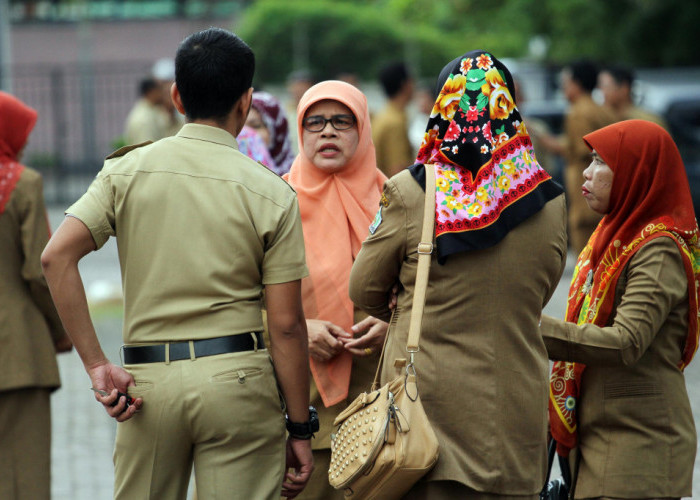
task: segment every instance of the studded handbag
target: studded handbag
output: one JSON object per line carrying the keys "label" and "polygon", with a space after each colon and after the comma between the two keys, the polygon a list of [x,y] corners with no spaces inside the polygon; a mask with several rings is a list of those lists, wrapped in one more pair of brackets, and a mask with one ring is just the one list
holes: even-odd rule
{"label": "studded handbag", "polygon": [[331,463],[328,471],[329,481],[334,488],[344,490],[345,498],[375,500],[391,500],[400,498],[423,476],[434,466],[438,458],[438,441],[422,405],[417,386],[414,356],[418,348],[432,250],[435,198],[435,172],[431,165],[426,165],[426,198],[421,242],[418,246],[418,263],[414,298],[411,313],[407,345],[409,360],[398,359],[393,362],[402,374],[378,389],[379,374],[386,349],[386,339],[371,391],[360,394],[335,420],[336,431],[331,438]]}

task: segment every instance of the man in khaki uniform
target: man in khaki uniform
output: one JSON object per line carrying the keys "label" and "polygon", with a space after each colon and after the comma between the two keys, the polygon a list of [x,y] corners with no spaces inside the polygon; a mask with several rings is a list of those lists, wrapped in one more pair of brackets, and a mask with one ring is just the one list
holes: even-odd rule
{"label": "man in khaki uniform", "polygon": [[621,66],[612,66],[601,71],[598,77],[598,86],[604,97],[604,104],[612,110],[618,120],[623,120],[640,119],[653,122],[667,129],[669,129],[665,121],[662,117],[635,105],[632,96],[632,89],[634,78],[632,71]]}
{"label": "man in khaki uniform", "polygon": [[380,81],[388,99],[387,106],[372,119],[372,138],[376,152],[377,166],[387,177],[391,177],[414,163],[415,154],[408,135],[408,121],[406,109],[412,98],[414,89],[414,82],[404,63],[399,62],[385,66],[380,73]]}
{"label": "man in khaki uniform", "polygon": [[597,83],[598,69],[592,62],[581,60],[570,64],[564,68],[561,74],[562,91],[569,102],[570,107],[565,119],[563,137],[559,138],[538,134],[539,143],[551,152],[563,156],[566,161],[564,176],[568,208],[568,227],[570,248],[576,255],[580,253],[602,217],[588,207],[582,195],[583,173],[590,163],[590,151],[582,140],[583,136],[587,134],[617,121],[615,116],[611,110],[595,103],[591,95]]}
{"label": "man in khaki uniform", "polygon": [[43,197],[42,180],[37,172],[22,165],[18,160],[37,119],[37,112],[7,93],[0,92],[0,211],[0,365],[4,369],[0,379],[0,498],[7,500],[23,499],[46,500],[50,499],[51,443],[51,417],[50,394],[61,385],[55,353],[69,351],[72,346],[62,326],[41,271],[40,254],[49,238],[49,227]]}
{"label": "man in khaki uniform", "polygon": [[[176,55],[176,80],[171,92],[175,105],[189,120],[177,136],[146,145],[125,148],[111,155],[86,194],[67,210],[67,217],[45,250],[42,261],[61,319],[73,339],[94,387],[108,394],[95,396],[118,422],[115,450],[115,498],[184,499],[193,463],[200,498],[242,498],[269,499],[299,494],[314,467],[309,442],[313,428],[310,424],[307,337],[300,295],[300,279],[307,274],[298,205],[294,191],[275,174],[239,153],[235,138],[244,124],[251,103],[254,54],[242,40],[225,30],[211,28],[185,38]],[[110,235],[118,238],[125,301],[123,369],[108,362],[101,349],[88,314],[77,265],[82,256],[103,245]],[[262,340],[262,289],[268,306],[267,322],[272,343],[269,355]],[[277,384],[286,403],[290,433],[285,452],[285,420]],[[130,404],[118,391],[133,398]]]}
{"label": "man in khaki uniform", "polygon": [[138,144],[147,141],[156,141],[172,134],[168,133],[168,127],[163,104],[165,100],[163,88],[158,81],[150,77],[141,81],[139,85],[140,98],[133,106],[126,119],[124,137],[127,144]]}

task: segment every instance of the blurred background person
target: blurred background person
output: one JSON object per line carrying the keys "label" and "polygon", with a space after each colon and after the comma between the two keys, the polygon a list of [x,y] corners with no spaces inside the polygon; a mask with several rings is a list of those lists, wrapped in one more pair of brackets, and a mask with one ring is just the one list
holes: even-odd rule
{"label": "blurred background person", "polygon": [[153,77],[145,77],[139,84],[139,98],[127,116],[125,127],[124,137],[127,145],[138,144],[148,141],[156,141],[167,136],[163,104],[165,97],[162,85]]}
{"label": "blurred background person", "polygon": [[[438,78],[439,91],[416,164],[385,182],[380,214],[354,263],[350,280],[350,297],[365,312],[391,321],[381,371],[381,385],[397,377],[396,359],[405,358],[417,267],[417,248],[421,238],[427,168],[436,170],[435,234],[419,350],[414,359],[422,403],[439,441],[440,456],[434,469],[414,485],[404,499],[436,500],[471,499],[534,499],[542,487],[546,464],[548,358],[538,325],[542,309],[556,288],[566,261],[566,217],[563,191],[538,164],[513,96],[514,86],[508,69],[489,52],[471,51],[445,65]],[[393,316],[388,304],[389,295],[396,284],[400,287]]]}
{"label": "blurred background person", "polygon": [[527,104],[527,96],[522,85],[520,85],[519,78],[514,75],[514,85],[518,107],[521,113],[532,142],[536,155],[538,163],[555,179],[560,183],[562,178],[561,167],[557,162],[555,156],[550,150],[540,143],[542,137],[547,137],[552,136],[551,129],[545,121],[539,118],[528,115]]}
{"label": "blurred background person", "polygon": [[251,107],[245,125],[255,130],[263,140],[273,161],[272,165],[265,165],[280,176],[287,173],[291,167],[294,157],[292,150],[289,131],[289,123],[280,101],[270,93],[256,90],[253,94]]}
{"label": "blurred background person", "polygon": [[550,358],[558,361],[552,369],[550,397],[550,424],[561,455],[575,447],[579,450],[572,469],[578,472],[575,482],[575,498],[613,498],[662,499],[690,497],[696,449],[696,431],[683,372],[698,347],[698,292],[700,241],[684,164],[672,139],[663,128],[645,120],[623,121],[588,134],[582,141],[592,152],[592,160],[584,173],[583,199],[591,208],[604,217],[579,256],[569,291],[565,322],[543,315],[541,328]]}
{"label": "blurred background person", "polygon": [[568,207],[568,216],[569,244],[572,251],[579,254],[602,217],[589,208],[581,196],[581,186],[583,182],[583,172],[590,162],[590,152],[582,140],[582,136],[616,121],[614,113],[609,109],[595,103],[591,95],[597,84],[598,68],[593,62],[586,60],[579,60],[566,65],[560,74],[562,90],[570,106],[565,119],[563,139],[545,135],[537,135],[539,144],[556,154],[563,156],[566,162],[564,176]]}
{"label": "blurred background person", "polygon": [[152,75],[161,87],[163,94],[163,98],[161,102],[163,125],[164,133],[166,137],[176,135],[184,123],[184,116],[178,112],[170,96],[170,89],[175,80],[175,66],[174,59],[170,58],[160,58],[154,64],[152,70]]}
{"label": "blurred background person", "polygon": [[425,133],[426,125],[429,119],[435,100],[434,89],[427,83],[420,83],[416,88],[412,101],[415,109],[411,117],[409,129],[409,140],[414,151],[417,151],[421,146]]}
{"label": "blurred background person", "polygon": [[667,129],[668,128],[664,120],[659,116],[638,106],[635,105],[633,97],[634,74],[631,70],[622,66],[612,66],[602,69],[598,77],[597,85],[604,97],[604,105],[610,108],[616,116],[617,120],[641,119],[653,122]]}
{"label": "blurred background person", "polygon": [[[290,123],[297,123],[297,109],[300,99],[304,94],[315,82],[312,73],[307,70],[303,69],[291,72],[286,79],[286,88],[288,96],[286,103],[286,115]],[[293,155],[299,154],[298,138],[296,127],[289,127],[289,132]]]}
{"label": "blurred background person", "polygon": [[406,110],[413,96],[414,86],[414,81],[405,63],[401,62],[394,62],[384,66],[380,71],[379,76],[380,83],[388,100],[384,108],[372,117],[372,137],[376,150],[377,166],[386,176],[390,177],[411,165],[415,157],[413,148],[408,136],[408,118]]}
{"label": "blurred background person", "polygon": [[0,380],[0,498],[10,500],[34,499],[49,500],[51,491],[51,415],[50,394],[61,386],[55,353],[71,351],[72,345],[61,323],[42,272],[40,256],[49,238],[49,225],[43,197],[42,179],[36,171],[19,163],[24,148],[38,118],[37,112],[9,94],[0,91],[0,284],[0,365],[3,371]]}
{"label": "blurred background person", "polygon": [[268,149],[268,146],[263,137],[251,126],[244,125],[236,139],[238,144],[239,151],[254,160],[262,164],[269,169],[274,171],[275,167],[275,163]]}
{"label": "blurred background person", "polygon": [[299,104],[299,117],[297,123],[302,149],[285,178],[298,194],[309,274],[302,282],[302,297],[309,338],[310,363],[312,375],[311,402],[318,410],[321,427],[312,443],[315,467],[309,484],[298,498],[323,500],[344,498],[343,491],[334,489],[329,485],[327,472],[330,462],[330,437],[335,417],[360,393],[369,389],[373,380],[386,329],[386,323],[363,313],[354,307],[348,295],[350,270],[380,203],[381,189],[386,178],[376,167],[366,96],[354,86],[341,81],[325,81],[314,86],[305,93]]}

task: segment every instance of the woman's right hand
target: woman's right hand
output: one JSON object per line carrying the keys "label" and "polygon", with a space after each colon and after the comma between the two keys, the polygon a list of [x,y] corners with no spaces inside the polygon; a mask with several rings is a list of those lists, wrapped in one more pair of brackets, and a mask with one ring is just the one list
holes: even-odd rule
{"label": "woman's right hand", "polygon": [[316,360],[325,362],[333,358],[344,350],[344,344],[337,338],[340,337],[352,338],[352,334],[344,331],[342,328],[328,321],[313,319],[306,319],[308,335],[310,356]]}

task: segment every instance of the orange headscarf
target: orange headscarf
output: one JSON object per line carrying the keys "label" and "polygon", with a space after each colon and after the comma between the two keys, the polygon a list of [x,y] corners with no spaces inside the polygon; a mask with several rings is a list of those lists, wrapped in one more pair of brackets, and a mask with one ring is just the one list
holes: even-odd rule
{"label": "orange headscarf", "polygon": [[[614,290],[622,271],[633,255],[647,243],[658,237],[670,237],[678,246],[684,265],[688,282],[689,309],[687,338],[677,363],[681,370],[692,360],[698,345],[698,281],[700,277],[700,243],[689,186],[683,163],[677,148],[670,136],[663,128],[651,122],[640,120],[630,120],[614,124],[588,134],[583,139],[590,148],[595,150],[614,172],[608,213],[604,216],[579,257],[570,288],[565,320],[578,324],[590,323],[603,327],[609,324],[615,298]],[[557,441],[559,454],[565,456],[577,443],[576,409],[584,365],[559,361],[554,364],[550,381],[550,422],[552,434]]]}
{"label": "orange headscarf", "polygon": [[0,215],[4,212],[5,206],[24,168],[17,160],[19,154],[24,147],[30,134],[36,123],[38,116],[37,112],[12,95],[0,91]]}
{"label": "orange headscarf", "polygon": [[[378,208],[385,176],[376,168],[375,148],[372,142],[368,107],[365,95],[354,86],[340,81],[324,81],[310,88],[302,97],[298,106],[297,124],[300,153],[293,162],[290,172],[284,177],[296,191],[298,196],[310,276],[303,283],[303,306],[307,318],[328,320],[349,332],[353,324],[354,308],[348,293],[350,270],[362,243],[368,234],[368,228]],[[304,153],[302,121],[309,106],[323,100],[334,100],[347,106],[355,116],[358,130],[358,147],[343,170],[330,174],[318,169]],[[342,353],[326,363],[310,360],[311,371],[325,406],[331,406],[347,399],[352,361],[351,353]]]}

